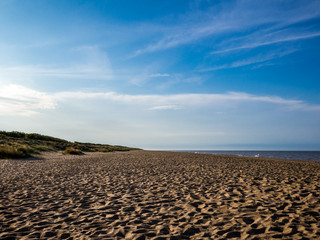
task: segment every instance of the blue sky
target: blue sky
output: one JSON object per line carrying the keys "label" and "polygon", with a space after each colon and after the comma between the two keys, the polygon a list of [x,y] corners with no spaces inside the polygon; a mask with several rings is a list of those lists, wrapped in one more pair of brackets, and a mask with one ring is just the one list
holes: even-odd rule
{"label": "blue sky", "polygon": [[15,130],[27,132],[36,132],[76,141],[116,144],[140,147],[147,149],[241,149],[320,150],[320,0],[299,1],[279,0],[262,1],[252,0],[234,1],[230,0],[222,1],[199,0],[189,1],[150,1],[140,0],[134,1],[112,0],[91,1],[33,0],[0,0],[0,125],[2,130]]}

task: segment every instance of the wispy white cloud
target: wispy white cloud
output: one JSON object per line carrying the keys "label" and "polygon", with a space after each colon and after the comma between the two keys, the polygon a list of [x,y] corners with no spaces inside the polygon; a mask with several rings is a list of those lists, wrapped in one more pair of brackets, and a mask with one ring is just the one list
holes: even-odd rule
{"label": "wispy white cloud", "polygon": [[0,115],[23,115],[28,116],[32,115],[37,114],[39,110],[54,109],[56,108],[57,104],[53,97],[46,93],[41,92],[37,91],[18,85],[7,85],[0,88]]}
{"label": "wispy white cloud", "polygon": [[177,105],[164,105],[160,106],[155,106],[148,109],[150,110],[177,110],[181,109],[181,107]]}
{"label": "wispy white cloud", "polygon": [[220,94],[182,94],[160,95],[137,95],[121,94],[113,92],[59,92],[51,94],[37,91],[32,89],[17,85],[8,85],[2,87],[0,91],[0,105],[1,115],[13,114],[18,115],[31,115],[46,110],[53,110],[60,104],[76,100],[90,100],[109,101],[120,104],[124,104],[134,108],[149,110],[175,110],[187,108],[200,107],[210,108],[222,106],[226,107],[235,103],[242,104],[240,103],[250,102],[275,104],[294,110],[320,111],[320,105],[312,105],[300,100],[294,100],[282,98],[278,96],[262,96],[245,93],[235,92],[231,92]]}
{"label": "wispy white cloud", "polygon": [[148,81],[156,79],[165,79],[171,76],[170,74],[162,73],[149,73],[149,71],[146,71],[142,73],[135,76],[130,76],[126,77],[131,80],[129,80],[131,84],[135,85],[140,86],[147,82]]}
{"label": "wispy white cloud", "polygon": [[202,84],[204,80],[199,76],[198,76],[193,73],[189,73],[187,77],[186,74],[178,73],[173,73],[169,74],[165,73],[151,73],[156,70],[149,70],[151,71],[146,71],[136,75],[134,74],[125,76],[121,76],[122,79],[129,79],[130,84],[141,87],[142,86],[144,86],[151,83],[153,88],[159,90],[165,90],[175,85],[183,84],[194,85],[198,85]]}
{"label": "wispy white cloud", "polygon": [[198,70],[201,72],[215,71],[217,70],[235,68],[251,65],[256,64],[260,64],[260,68],[263,64],[264,63],[268,64],[268,61],[288,55],[297,51],[294,49],[290,50],[284,51],[278,51],[260,55],[235,61],[231,63],[217,66],[215,66]]}
{"label": "wispy white cloud", "polygon": [[72,61],[75,62],[70,64],[66,67],[58,67],[47,65],[36,64],[24,65],[0,65],[0,76],[2,79],[6,79],[12,82],[12,81],[29,79],[35,80],[36,79],[46,79],[50,78],[59,79],[88,79],[105,80],[109,80],[113,78],[113,74],[111,64],[108,57],[106,53],[101,51],[98,47],[94,46],[83,46],[72,50],[77,55],[77,59]]}
{"label": "wispy white cloud", "polygon": [[[303,27],[298,28],[298,34],[296,29],[298,23],[302,23],[310,20],[320,18],[320,12],[319,3],[317,0],[305,2],[297,2],[290,5],[295,7],[287,8],[278,1],[261,1],[241,0],[232,2],[228,1],[228,3],[214,6],[204,11],[197,10],[181,18],[180,24],[172,25],[165,28],[159,28],[159,34],[163,35],[160,39],[145,47],[137,50],[134,54],[135,56],[151,52],[159,51],[187,44],[194,43],[206,38],[210,38],[213,47],[218,48],[214,53],[220,53],[226,51],[230,51],[233,49],[253,48],[265,45],[294,41],[317,37],[319,36],[319,32],[311,29],[303,29]],[[250,38],[252,32],[259,36],[256,41],[246,45],[233,47],[218,44],[225,41],[226,34],[233,34],[231,38],[237,37],[234,34],[240,34]],[[286,35],[274,35],[272,39],[264,38],[271,33],[275,33],[284,29],[288,30]],[[266,28],[269,33],[265,33]]]}
{"label": "wispy white cloud", "polygon": [[260,96],[246,93],[236,92],[231,92],[220,94],[182,94],[160,95],[138,95],[120,94],[113,92],[61,92],[54,95],[55,99],[62,100],[71,98],[82,99],[104,99],[122,103],[155,107],[160,106],[178,106],[182,108],[184,107],[213,106],[214,104],[218,105],[230,102],[242,102],[246,101],[255,102],[261,102],[284,105],[293,109],[310,110],[320,110],[320,105],[310,105],[301,100],[296,100],[286,99],[276,96]]}
{"label": "wispy white cloud", "polygon": [[0,66],[0,71],[1,71],[0,75],[2,78],[14,80],[29,79],[34,78],[32,79],[43,78],[51,78],[80,79],[104,79],[104,80],[113,78],[110,72],[92,65],[78,65],[67,68],[59,68],[49,67],[38,65],[22,65],[20,66]]}
{"label": "wispy white cloud", "polygon": [[[291,36],[283,36],[275,37],[271,40],[262,39],[257,40],[250,43],[245,43],[242,45],[236,47],[226,48],[221,50],[213,51],[212,50],[211,54],[217,54],[246,49],[251,49],[255,48],[274,44],[281,43],[306,39],[318,37],[320,36],[320,32],[314,32],[316,33],[296,34],[291,34]],[[249,40],[245,41],[248,42],[248,41]]]}
{"label": "wispy white cloud", "polygon": [[232,28],[235,29],[236,27],[231,23],[225,24],[221,24],[217,22],[211,20],[209,24],[207,23],[195,23],[191,26],[188,24],[183,24],[179,26],[172,26],[171,28],[167,28],[165,33],[163,33],[164,37],[158,41],[150,44],[146,47],[136,50],[134,54],[129,57],[134,57],[142,54],[164,50],[182,45],[191,43],[210,36],[214,34],[220,34],[226,32]]}

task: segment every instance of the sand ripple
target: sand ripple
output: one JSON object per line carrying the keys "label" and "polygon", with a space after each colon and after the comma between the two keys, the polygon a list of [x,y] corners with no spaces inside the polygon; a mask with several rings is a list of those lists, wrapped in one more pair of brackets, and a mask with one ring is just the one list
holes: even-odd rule
{"label": "sand ripple", "polygon": [[292,161],[219,156],[199,154],[141,151],[118,153],[92,153],[81,156],[66,156],[56,153],[45,153],[43,159],[23,160],[0,160],[0,239],[185,239],[320,239],[319,223],[320,219],[320,163],[312,162]]}

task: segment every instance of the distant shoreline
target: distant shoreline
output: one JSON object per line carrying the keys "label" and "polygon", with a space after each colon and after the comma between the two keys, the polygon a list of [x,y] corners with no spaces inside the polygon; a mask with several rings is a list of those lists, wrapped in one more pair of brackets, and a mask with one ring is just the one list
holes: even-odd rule
{"label": "distant shoreline", "polygon": [[196,153],[207,154],[230,155],[248,157],[254,157],[271,158],[275,158],[291,160],[313,161],[320,161],[320,151],[301,151],[295,150],[297,151],[275,150],[277,151],[269,150],[170,150],[173,152],[185,152]]}

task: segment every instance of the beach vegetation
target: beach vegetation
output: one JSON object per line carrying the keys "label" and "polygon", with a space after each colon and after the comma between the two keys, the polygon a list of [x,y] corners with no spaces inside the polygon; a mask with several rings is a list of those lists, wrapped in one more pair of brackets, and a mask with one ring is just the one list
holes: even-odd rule
{"label": "beach vegetation", "polygon": [[0,157],[1,159],[12,158],[23,158],[30,157],[32,152],[34,152],[33,150],[25,146],[13,146],[6,144],[1,144],[0,147]]}
{"label": "beach vegetation", "polygon": [[73,149],[82,152],[106,152],[123,151],[140,150],[137,148],[132,148],[124,146],[116,146],[105,144],[84,143],[78,142],[72,142],[62,139],[35,133],[25,133],[16,131],[8,132],[4,131],[0,131],[0,159],[7,158],[24,158],[29,157],[33,154],[39,153],[47,151],[62,151],[62,152],[66,151],[66,154],[78,154],[76,153],[67,153]]}
{"label": "beach vegetation", "polygon": [[84,153],[80,150],[72,147],[67,147],[63,153],[64,154],[78,155],[82,155]]}

